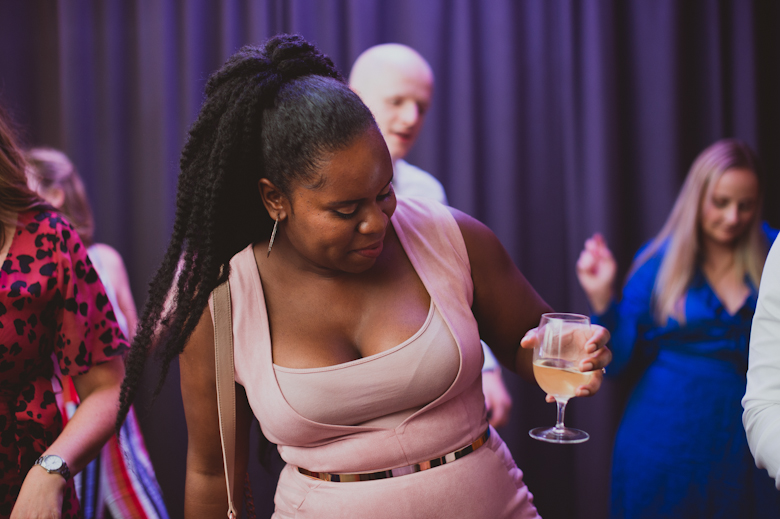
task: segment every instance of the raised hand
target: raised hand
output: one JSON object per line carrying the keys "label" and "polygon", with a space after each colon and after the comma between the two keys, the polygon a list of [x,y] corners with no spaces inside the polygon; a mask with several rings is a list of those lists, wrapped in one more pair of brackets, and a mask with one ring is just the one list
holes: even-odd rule
{"label": "raised hand", "polygon": [[576,265],[576,269],[578,280],[586,295],[595,314],[602,314],[607,308],[614,295],[614,284],[617,268],[617,264],[602,235],[597,233],[586,241]]}

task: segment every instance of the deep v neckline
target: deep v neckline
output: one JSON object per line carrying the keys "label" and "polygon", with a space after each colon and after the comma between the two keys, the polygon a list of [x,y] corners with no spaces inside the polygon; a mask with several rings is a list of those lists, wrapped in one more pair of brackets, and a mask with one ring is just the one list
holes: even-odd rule
{"label": "deep v neckline", "polygon": [[700,269],[700,273],[708,291],[717,303],[730,318],[736,317],[748,304],[751,298],[756,293],[747,275],[744,277],[743,282],[747,289],[747,293],[740,304],[733,313],[730,310],[713,286],[703,269]]}
{"label": "deep v neckline", "polygon": [[[280,368],[289,372],[312,372],[338,369],[373,358],[377,358],[399,349],[411,342],[422,333],[430,321],[435,307],[434,298],[429,287],[415,266],[391,219],[390,223],[401,251],[417,279],[422,286],[428,299],[427,308],[421,324],[409,336],[385,349],[347,361],[328,365],[303,368],[294,368],[274,363],[273,354],[273,343],[270,339],[270,330],[268,334],[272,352],[272,365],[276,368]],[[265,301],[265,290],[261,273],[260,265],[252,245],[252,259],[255,266],[255,274]],[[270,323],[270,316],[268,322]]]}
{"label": "deep v neckline", "polygon": [[387,349],[370,355],[349,361],[332,365],[310,368],[290,368],[273,363],[273,368],[289,373],[313,373],[343,369],[375,360],[393,353],[402,349],[417,339],[424,333],[431,323],[436,308],[432,298],[430,298],[429,310],[425,320],[418,330],[412,336],[398,344]]}
{"label": "deep v neckline", "polygon": [[[254,252],[254,245],[248,246],[249,258],[254,269],[252,277],[260,309],[265,315],[264,323],[265,325],[264,332],[268,345],[267,358],[268,375],[273,377],[273,385],[279,398],[284,402],[284,406],[300,420],[318,427],[334,430],[356,431],[361,430],[397,430],[426,410],[448,396],[462,376],[464,359],[461,345],[457,335],[443,313],[442,315],[449,331],[453,335],[458,351],[460,366],[455,379],[444,393],[406,418],[394,428],[372,426],[327,424],[306,418],[293,408],[284,396],[275,372],[273,360],[273,349],[270,334],[270,319],[268,318],[262,279]],[[401,232],[398,232],[398,225],[391,218],[391,223],[394,227],[400,246],[429,296],[431,308],[437,305],[435,292],[424,274],[418,269],[414,255],[408,250]],[[380,352],[374,355],[380,355],[385,352]],[[339,366],[344,363],[334,365]]]}

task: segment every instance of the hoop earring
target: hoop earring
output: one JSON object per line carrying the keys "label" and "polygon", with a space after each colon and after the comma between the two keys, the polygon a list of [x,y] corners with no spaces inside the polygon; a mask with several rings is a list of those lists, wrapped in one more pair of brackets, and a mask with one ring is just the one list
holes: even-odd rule
{"label": "hoop earring", "polygon": [[277,217],[274,225],[269,243],[267,254],[267,257],[269,257],[271,252],[277,230],[278,225],[279,221],[278,217]]}

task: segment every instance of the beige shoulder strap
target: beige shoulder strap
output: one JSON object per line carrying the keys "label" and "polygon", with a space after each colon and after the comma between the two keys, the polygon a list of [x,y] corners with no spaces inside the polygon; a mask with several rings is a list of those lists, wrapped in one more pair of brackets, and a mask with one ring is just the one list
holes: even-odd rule
{"label": "beige shoulder strap", "polygon": [[233,519],[237,516],[233,502],[233,497],[235,462],[236,415],[233,349],[232,316],[229,282],[226,281],[213,290],[214,306],[215,349],[216,381],[221,440],[229,506],[228,517]]}

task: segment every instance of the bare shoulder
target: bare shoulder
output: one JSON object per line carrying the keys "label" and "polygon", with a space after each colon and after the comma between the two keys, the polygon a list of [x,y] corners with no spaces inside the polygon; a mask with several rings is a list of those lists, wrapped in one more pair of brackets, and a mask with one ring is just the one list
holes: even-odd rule
{"label": "bare shoulder", "polygon": [[476,219],[465,213],[457,209],[447,205],[447,208],[455,219],[462,231],[475,232],[481,232],[486,231],[490,232],[490,229]]}
{"label": "bare shoulder", "polygon": [[98,256],[101,263],[110,268],[115,268],[121,265],[124,269],[124,263],[122,258],[118,251],[109,245],[102,243],[96,243],[91,246],[89,250],[90,256]]}
{"label": "bare shoulder", "polygon": [[473,269],[482,263],[500,260],[504,262],[510,258],[500,241],[492,230],[484,224],[475,218],[455,208],[448,207],[455,220],[458,225],[464,240]]}

